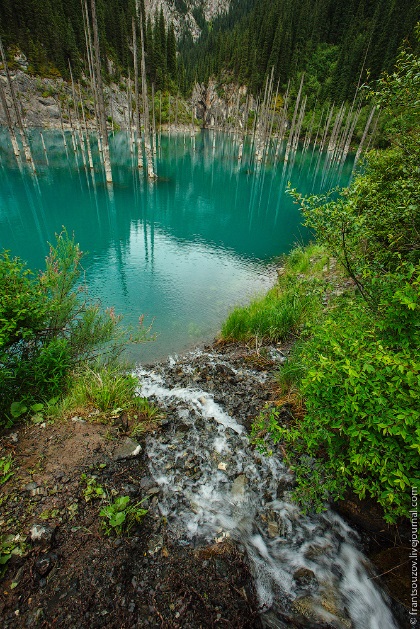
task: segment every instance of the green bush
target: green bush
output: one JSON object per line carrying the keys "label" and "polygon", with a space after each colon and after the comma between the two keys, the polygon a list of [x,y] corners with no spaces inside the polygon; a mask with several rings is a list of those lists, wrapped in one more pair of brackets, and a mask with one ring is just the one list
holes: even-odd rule
{"label": "green bush", "polygon": [[20,410],[41,401],[45,402],[61,393],[71,370],[82,364],[108,364],[117,362],[127,342],[139,342],[146,339],[148,333],[140,326],[131,336],[121,325],[121,317],[116,315],[112,309],[102,311],[98,303],[89,299],[86,289],[80,283],[82,275],[81,261],[82,255],[78,245],[64,231],[57,237],[55,246],[51,246],[44,273],[36,275],[26,268],[25,262],[17,258],[11,258],[8,252],[0,253],[0,388],[2,393],[0,401],[0,425],[10,424],[25,412],[16,412],[17,402]]}
{"label": "green bush", "polygon": [[[292,381],[297,384],[306,404],[306,414],[293,426],[282,426],[274,416],[268,428],[274,443],[282,442],[292,447],[298,486],[297,497],[306,504],[320,506],[327,497],[336,499],[344,496],[346,490],[351,489],[362,498],[368,495],[375,498],[384,509],[388,521],[395,521],[396,517],[408,514],[410,506],[410,487],[420,485],[419,465],[420,443],[420,362],[415,345],[405,344],[395,345],[395,338],[382,334],[366,304],[359,298],[343,300],[320,325],[313,328],[311,337],[299,347],[295,370],[293,356],[288,367],[288,384]],[[308,455],[317,459],[321,479],[318,485],[314,476],[315,463],[308,467]]]}
{"label": "green bush", "polygon": [[322,510],[327,500],[341,498],[349,488],[360,497],[371,496],[382,506],[388,523],[402,516],[409,517],[411,486],[420,487],[419,463],[420,447],[420,363],[418,349],[420,342],[420,118],[420,58],[403,50],[394,73],[381,78],[374,93],[375,102],[383,108],[390,146],[387,150],[371,152],[366,158],[363,171],[356,175],[349,188],[338,194],[305,198],[292,191],[301,206],[307,225],[315,230],[318,241],[343,267],[354,281],[356,292],[330,302],[328,311],[319,322],[312,320],[280,378],[282,386],[297,390],[307,409],[291,422],[282,423],[283,416],[277,409],[268,409],[258,417],[253,430],[254,441],[261,447],[267,448],[270,441],[281,444],[296,474],[297,484],[296,496],[307,506]]}

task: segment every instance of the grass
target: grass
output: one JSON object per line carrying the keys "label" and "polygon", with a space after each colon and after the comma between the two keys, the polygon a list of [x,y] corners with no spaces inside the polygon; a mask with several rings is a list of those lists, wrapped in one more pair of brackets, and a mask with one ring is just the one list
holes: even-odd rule
{"label": "grass", "polygon": [[122,364],[99,366],[95,369],[85,365],[69,377],[67,391],[64,396],[52,405],[48,404],[44,410],[45,416],[51,419],[67,418],[76,415],[104,423],[114,424],[118,418],[124,416],[125,429],[130,428],[130,434],[135,437],[139,437],[143,433],[157,428],[160,421],[164,416],[160,409],[146,399],[137,395],[138,380],[128,372]]}
{"label": "grass", "polygon": [[132,405],[138,383],[137,379],[133,376],[124,372],[120,366],[109,366],[99,366],[96,370],[86,366],[82,368],[72,376],[68,393],[63,399],[58,410],[65,415],[70,410],[79,408],[92,407],[102,412],[112,411],[117,408],[123,410]]}
{"label": "grass", "polygon": [[222,338],[227,340],[248,341],[256,338],[269,341],[281,341],[291,333],[296,333],[302,325],[316,317],[321,309],[321,297],[325,283],[323,276],[329,260],[323,249],[317,245],[311,245],[305,248],[298,247],[292,251],[285,261],[285,265],[279,269],[279,277],[275,286],[263,297],[252,301],[248,306],[235,308],[228,317],[222,328],[221,334]]}

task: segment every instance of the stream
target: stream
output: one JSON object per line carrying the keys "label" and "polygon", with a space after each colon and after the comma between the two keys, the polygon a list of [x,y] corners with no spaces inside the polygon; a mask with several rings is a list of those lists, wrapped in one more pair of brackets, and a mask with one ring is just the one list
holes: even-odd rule
{"label": "stream", "polygon": [[[385,594],[375,585],[373,568],[362,552],[358,534],[332,510],[316,515],[303,515],[291,498],[293,478],[279,455],[264,456],[250,446],[246,427],[268,399],[268,372],[250,369],[240,350],[220,352],[197,350],[182,357],[174,357],[149,369],[138,367],[139,394],[156,402],[167,411],[164,430],[148,438],[147,451],[150,471],[161,492],[159,507],[162,516],[166,516],[171,534],[181,546],[220,543],[230,538],[248,558],[262,612],[263,626],[278,628],[291,626],[284,618],[305,620],[303,626],[333,627],[337,629],[393,629],[398,627],[393,618]],[[280,363],[285,359],[279,350],[270,348],[272,361]]]}

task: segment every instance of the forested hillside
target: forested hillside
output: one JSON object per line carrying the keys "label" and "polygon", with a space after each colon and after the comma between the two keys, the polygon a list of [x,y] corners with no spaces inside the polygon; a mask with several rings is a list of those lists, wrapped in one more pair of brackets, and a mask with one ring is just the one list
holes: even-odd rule
{"label": "forested hillside", "polygon": [[[16,46],[29,58],[29,71],[44,76],[60,75],[69,79],[69,60],[74,74],[78,78],[86,65],[86,45],[81,0],[3,0],[0,4],[0,33],[4,44],[11,54]],[[132,43],[132,20],[135,15],[135,0],[96,0],[96,7],[102,58],[111,60],[112,64],[102,63],[113,80],[117,81],[121,71],[125,73],[133,66]],[[175,33],[172,24],[167,24],[162,10],[145,19],[144,0],[139,0],[139,8],[143,15],[146,26],[145,43],[148,77],[150,82],[158,89],[176,88],[179,79],[181,90],[184,86],[183,81],[184,74],[181,67],[177,69]]]}
{"label": "forested hillside", "polygon": [[411,39],[419,14],[418,2],[414,0],[298,0],[233,0],[229,14],[221,17],[206,27],[198,43],[194,47],[188,38],[183,41],[181,47],[187,70],[187,76],[190,83],[197,79],[204,81],[211,75],[229,69],[240,82],[246,82],[255,94],[261,89],[265,77],[273,66],[275,79],[283,86],[300,71],[305,71],[307,92],[338,101],[352,97],[362,71],[362,78],[377,79],[383,70],[389,70],[395,60],[398,48],[405,37]]}
{"label": "forested hillside", "polygon": [[[418,0],[277,0],[231,0],[229,11],[211,21],[206,21],[202,2],[167,2],[146,19],[146,56],[148,79],[157,88],[189,92],[195,81],[206,82],[211,75],[219,77],[229,70],[234,80],[248,85],[255,95],[261,89],[267,74],[273,66],[275,79],[283,87],[300,72],[304,71],[306,91],[313,99],[341,101],[352,97],[360,79],[377,79],[382,71],[392,68],[399,47],[404,39],[410,40],[419,15]],[[44,75],[59,74],[68,78],[70,60],[75,75],[79,76],[85,64],[85,39],[81,4],[80,0],[3,0],[0,4],[0,34],[10,54],[16,45],[30,60],[30,71]],[[96,0],[102,56],[114,62],[104,66],[115,81],[133,65],[131,42],[132,18],[135,14],[135,0]],[[184,14],[191,9],[196,24],[202,29],[202,36],[194,42],[195,32],[179,32],[178,57],[174,27],[164,15]],[[144,0],[140,0],[140,9],[144,15]]]}

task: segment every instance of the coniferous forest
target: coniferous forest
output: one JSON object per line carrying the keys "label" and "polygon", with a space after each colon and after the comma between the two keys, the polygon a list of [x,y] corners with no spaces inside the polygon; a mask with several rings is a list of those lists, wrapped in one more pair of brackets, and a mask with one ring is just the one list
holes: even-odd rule
{"label": "coniferous forest", "polygon": [[[207,23],[200,7],[194,10],[195,19],[202,30],[199,39],[194,41],[190,32],[179,32],[177,41],[173,25],[165,20],[162,9],[146,19],[143,0],[139,7],[145,18],[145,49],[148,80],[155,88],[188,93],[195,82],[206,82],[210,76],[232,80],[248,85],[252,93],[257,94],[262,88],[266,77],[274,66],[274,78],[283,88],[301,72],[306,72],[305,84],[311,100],[342,102],[353,97],[356,88],[362,81],[378,79],[382,71],[391,69],[400,46],[405,41],[414,45],[413,30],[418,18],[418,4],[416,0],[314,0],[232,0],[229,11]],[[77,78],[85,67],[85,40],[80,0],[59,1],[47,0],[3,0],[0,7],[0,32],[6,48],[17,46],[29,57],[32,71],[42,75],[59,74],[68,79],[70,62]],[[132,18],[135,14],[135,0],[98,0],[97,5],[99,36],[103,60],[110,59],[112,64],[103,64],[115,81],[122,71],[125,75],[133,62],[130,47]],[[187,9],[184,3],[178,2],[174,4],[181,13]]]}

